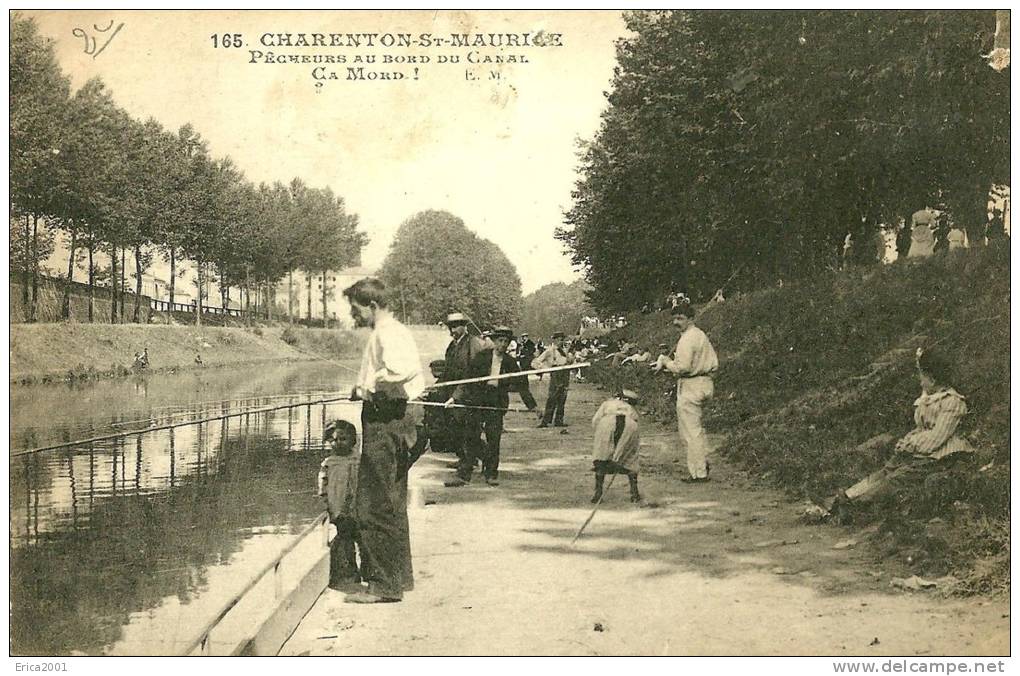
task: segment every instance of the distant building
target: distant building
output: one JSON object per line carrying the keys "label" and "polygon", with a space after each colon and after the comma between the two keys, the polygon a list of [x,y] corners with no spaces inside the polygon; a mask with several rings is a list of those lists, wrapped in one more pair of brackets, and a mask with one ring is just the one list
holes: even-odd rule
{"label": "distant building", "polygon": [[[353,328],[353,323],[350,314],[350,306],[343,294],[344,290],[359,280],[376,275],[376,270],[370,268],[358,266],[335,271],[327,271],[325,276],[326,286],[326,316],[331,326],[337,323],[344,328]],[[292,305],[295,318],[306,320],[309,316],[309,276],[305,271],[299,270],[294,272]],[[323,274],[320,272],[311,274],[311,319],[320,321],[323,317]],[[289,280],[285,278],[277,284],[277,300],[276,311],[279,317],[285,317],[287,312],[287,297],[289,286]]]}

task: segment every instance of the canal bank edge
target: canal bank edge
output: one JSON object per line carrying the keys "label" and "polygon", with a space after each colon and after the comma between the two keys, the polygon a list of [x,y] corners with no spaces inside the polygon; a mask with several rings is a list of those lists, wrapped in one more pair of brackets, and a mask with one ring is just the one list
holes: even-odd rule
{"label": "canal bank edge", "polygon": [[[11,326],[10,365],[9,379],[13,385],[114,377],[133,374],[134,353],[148,349],[151,373],[174,372],[185,369],[233,366],[269,361],[275,362],[315,358],[319,355],[300,349],[300,343],[292,346],[282,339],[283,328],[241,328],[152,325],[110,325],[62,323],[58,324],[20,324]],[[352,334],[345,334],[353,355],[360,343]],[[293,331],[295,335],[311,332],[342,334],[338,331],[302,329]],[[197,355],[201,355],[202,366],[196,363]]]}
{"label": "canal bank edge", "polygon": [[[241,328],[170,325],[115,325],[70,323],[16,324],[10,326],[10,361],[9,380],[12,385],[83,380],[131,375],[134,354],[148,347],[151,373],[177,372],[189,369],[245,366],[265,362],[275,363],[315,359],[358,359],[367,336],[367,330],[316,329],[299,326],[286,326]],[[449,336],[440,326],[411,327],[422,353],[431,354],[439,344],[444,348]],[[195,363],[200,354],[202,365]]]}

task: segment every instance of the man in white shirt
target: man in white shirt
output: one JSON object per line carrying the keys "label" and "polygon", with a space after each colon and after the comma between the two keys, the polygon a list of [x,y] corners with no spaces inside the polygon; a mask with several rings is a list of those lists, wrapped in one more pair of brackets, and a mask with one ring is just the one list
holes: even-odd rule
{"label": "man in white shirt", "polygon": [[[544,428],[552,424],[557,427],[568,427],[564,420],[565,404],[567,399],[570,381],[570,370],[562,370],[550,373],[550,383],[543,418],[538,427]],[[532,362],[532,369],[540,369],[571,364],[575,361],[573,353],[568,351],[565,333],[558,331],[553,334],[553,344]]]}
{"label": "man in white shirt", "polygon": [[708,444],[701,420],[703,402],[714,395],[713,377],[718,368],[718,357],[708,338],[702,330],[693,324],[694,310],[689,302],[681,302],[672,307],[673,325],[681,331],[672,360],[661,355],[653,368],[657,371],[665,368],[677,377],[677,416],[679,436],[686,444],[688,470],[691,477],[684,481],[703,482],[710,480],[707,459]]}
{"label": "man in white shirt", "polygon": [[367,590],[346,595],[345,601],[358,603],[400,602],[404,592],[414,589],[406,505],[408,451],[415,445],[416,429],[407,405],[408,400],[418,397],[425,388],[418,351],[410,331],[395,318],[387,307],[386,287],[377,279],[365,278],[345,290],[356,325],[373,328],[364,350],[357,382],[352,393],[352,400],[362,399],[362,427],[363,445],[355,505],[355,513],[362,564],[361,576],[368,584]]}

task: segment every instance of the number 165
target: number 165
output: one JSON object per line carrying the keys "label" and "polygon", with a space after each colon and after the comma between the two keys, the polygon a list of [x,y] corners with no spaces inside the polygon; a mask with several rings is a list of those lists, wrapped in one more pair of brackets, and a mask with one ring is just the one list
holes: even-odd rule
{"label": "number 165", "polygon": [[224,47],[225,48],[239,48],[244,46],[243,43],[242,34],[230,34],[229,33],[220,35],[214,34],[210,36],[213,43],[214,48]]}

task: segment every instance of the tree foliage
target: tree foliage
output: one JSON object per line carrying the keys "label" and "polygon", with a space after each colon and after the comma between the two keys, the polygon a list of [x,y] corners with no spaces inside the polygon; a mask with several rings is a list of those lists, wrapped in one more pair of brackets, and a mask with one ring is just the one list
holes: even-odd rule
{"label": "tree foliage", "polygon": [[569,335],[576,333],[582,325],[582,318],[595,315],[586,298],[586,294],[592,288],[584,282],[579,280],[570,284],[560,283],[547,284],[523,298],[523,309],[520,325],[520,331],[528,332],[534,337],[549,337],[556,331],[564,331]]}
{"label": "tree foliage", "polygon": [[401,225],[380,271],[380,277],[393,291],[393,309],[411,323],[435,323],[443,320],[449,311],[466,312],[478,325],[515,324],[521,315],[522,296],[520,279],[513,265],[495,244],[472,233],[459,218],[447,212],[430,210],[415,214]]}
{"label": "tree foliage", "polygon": [[[29,274],[35,279],[39,261],[52,251],[52,226],[63,230],[68,244],[68,283],[83,249],[87,250],[89,289],[100,279],[108,279],[116,295],[119,258],[130,252],[138,292],[141,276],[157,251],[171,262],[170,301],[174,301],[175,282],[186,257],[197,265],[200,293],[207,286],[204,282],[218,277],[224,300],[231,284],[257,297],[296,268],[321,272],[358,263],[367,236],[357,230],[357,217],[346,212],[344,201],[329,188],[313,188],[294,178],[289,188],[279,184],[254,187],[229,157],[213,158],[205,139],[188,123],[175,133],[164,130],[157,120],[136,121],[116,104],[112,94],[100,79],[92,78],[71,96],[68,81],[56,62],[51,42],[41,37],[33,20],[14,14],[11,29],[11,134],[10,155],[12,264],[24,271],[26,302]],[[110,271],[98,269],[97,252],[110,260]],[[69,316],[70,284],[64,293],[64,317]],[[112,319],[116,320],[116,303],[112,303]]]}
{"label": "tree foliage", "polygon": [[[983,228],[988,191],[994,183],[1009,183],[1009,77],[991,69],[981,57],[991,49],[995,24],[993,11],[775,11],[767,12],[660,11],[627,13],[627,24],[634,35],[617,42],[618,64],[599,133],[580,149],[581,175],[559,236],[594,287],[592,298],[601,308],[636,308],[672,289],[705,297],[724,284],[743,289],[835,264],[847,232],[861,245],[875,235],[880,227],[927,205],[944,205],[962,226]],[[856,246],[861,257],[871,256],[876,247]]]}

